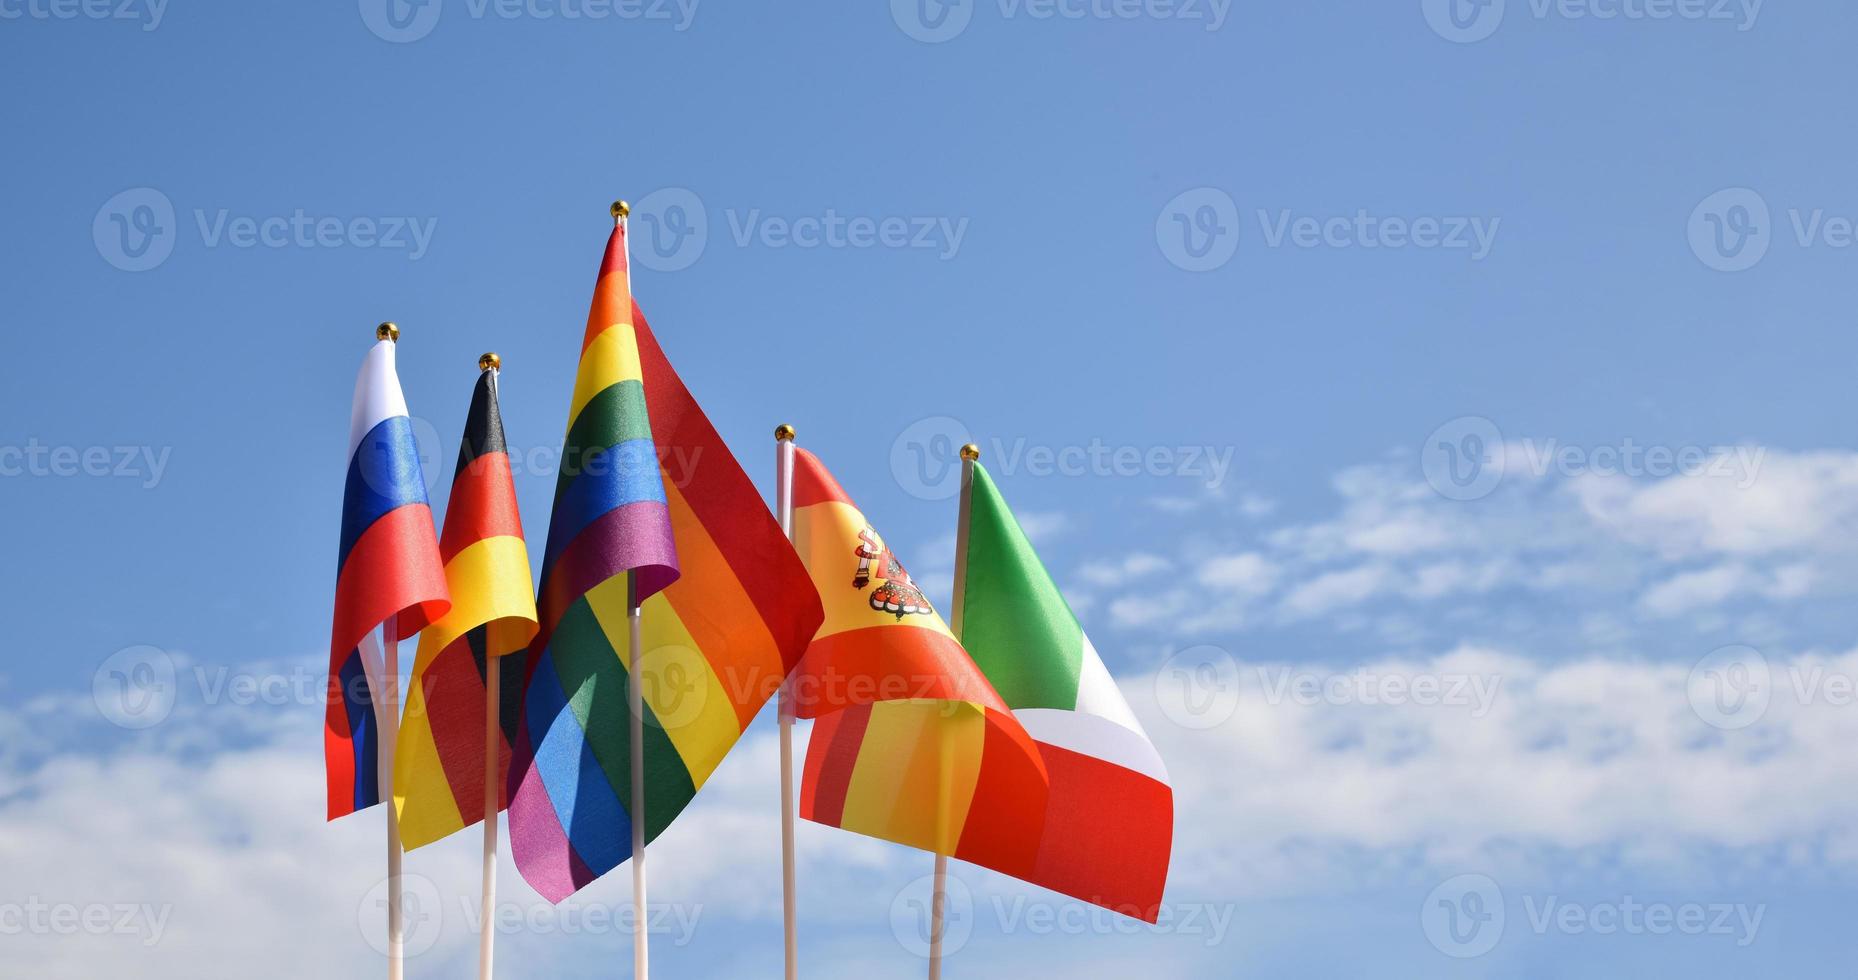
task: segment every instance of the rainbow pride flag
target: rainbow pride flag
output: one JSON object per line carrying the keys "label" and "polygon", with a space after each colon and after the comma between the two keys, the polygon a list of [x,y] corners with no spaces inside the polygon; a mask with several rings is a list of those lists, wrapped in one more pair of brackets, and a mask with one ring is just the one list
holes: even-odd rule
{"label": "rainbow pride flag", "polygon": [[382,724],[375,697],[382,681],[380,654],[369,634],[391,618],[395,642],[409,638],[448,611],[450,602],[411,422],[395,369],[396,341],[385,336],[370,349],[359,373],[353,401],[339,551],[326,704],[325,747],[328,820],[376,805],[382,799],[378,765]]}
{"label": "rainbow pride flag", "polygon": [[[421,633],[396,751],[394,782],[404,848],[412,850],[482,821],[486,805],[488,671],[496,670],[504,744],[499,746],[499,773],[508,762],[507,740],[520,712],[523,658],[508,655],[525,651],[539,630],[531,574],[497,396],[498,373],[487,357],[472,395],[439,545],[446,579],[454,604],[449,612]],[[498,779],[498,810],[507,805],[507,792]]]}
{"label": "rainbow pride flag", "polygon": [[[648,842],[681,813],[798,659],[823,616],[806,573],[760,495],[676,374],[630,298],[623,224],[609,238],[587,327],[544,563],[540,607],[543,628],[532,645],[523,717],[514,746],[510,822],[513,855],[520,872],[542,896],[558,902],[630,857],[632,821],[642,818]],[[629,692],[634,682],[641,684],[645,797],[641,814],[631,798]],[[627,608],[635,600],[642,606],[641,678],[631,678]],[[636,569],[636,591],[629,593],[623,570]]]}
{"label": "rainbow pride flag", "polygon": [[798,716],[816,718],[803,771],[800,815],[812,821],[954,857],[1011,874],[1026,876],[1036,863],[1047,805],[1048,779],[1038,751],[1030,737],[951,632],[895,554],[815,456],[796,449],[793,491],[795,544],[824,602],[826,617],[792,681]]}

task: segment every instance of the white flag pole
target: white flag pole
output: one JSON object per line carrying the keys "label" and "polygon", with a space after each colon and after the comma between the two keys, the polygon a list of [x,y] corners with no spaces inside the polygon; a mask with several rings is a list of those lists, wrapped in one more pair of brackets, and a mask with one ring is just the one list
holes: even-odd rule
{"label": "white flag pole", "polygon": [[[491,656],[487,647],[485,662],[485,734],[484,801],[480,933],[480,980],[491,980],[494,971],[495,897],[502,773],[500,765],[501,730],[500,657]],[[494,398],[500,367],[500,358],[495,352],[483,354],[479,360],[480,370],[490,372],[489,383]]]}
{"label": "white flag pole", "polygon": [[[783,874],[783,919],[786,980],[797,980],[797,906],[795,832],[796,813],[793,784],[793,732],[795,708],[790,684],[784,682],[780,692],[778,706],[781,795],[781,823]],[[774,431],[777,442],[776,509],[781,529],[791,542],[793,533],[792,473],[796,432],[792,425],[782,424]]]}
{"label": "white flag pole", "polygon": [[644,743],[641,664],[641,610],[636,601],[636,572],[628,571],[629,614],[629,677],[632,823],[632,854],[635,956],[635,978],[646,980],[649,970],[645,826],[644,763]]}
{"label": "white flag pole", "polygon": [[483,834],[480,957],[480,980],[491,980],[493,974],[494,954],[496,870],[498,848],[500,785],[500,658],[487,655],[485,665],[486,715],[486,750]]}
{"label": "white flag pole", "polygon": [[[956,551],[956,560],[949,619],[950,628],[959,643],[962,633],[962,600],[964,593],[973,468],[980,455],[978,446],[971,443],[963,446],[959,452],[962,461]],[[946,888],[948,856],[937,852],[934,864],[928,977],[932,980],[940,980],[945,926]],[[946,769],[948,761],[944,752],[943,762]]]}
{"label": "white flag pole", "polygon": [[402,888],[402,851],[399,819],[394,798],[394,764],[400,720],[399,673],[397,650],[397,615],[388,618],[381,626],[383,665],[380,692],[380,720],[382,729],[377,768],[382,800],[385,805],[387,824],[387,863],[388,972],[389,980],[402,980],[404,973],[404,930]]}
{"label": "white flag pole", "polygon": [[[633,903],[634,907],[634,977],[638,980],[647,980],[649,967],[647,877],[646,873],[644,748],[641,610],[638,601],[636,570],[627,571],[628,586],[630,747]],[[617,228],[621,229],[622,256],[630,290],[629,238],[623,233],[630,210],[628,203],[622,200],[613,202],[610,211]]]}

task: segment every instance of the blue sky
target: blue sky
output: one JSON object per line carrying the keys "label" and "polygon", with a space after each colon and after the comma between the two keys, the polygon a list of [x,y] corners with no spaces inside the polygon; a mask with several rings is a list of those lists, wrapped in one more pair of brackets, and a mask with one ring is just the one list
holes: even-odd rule
{"label": "blue sky", "polygon": [[[1,931],[39,975],[199,976],[228,923],[252,960],[313,976],[378,967],[356,911],[377,875],[378,820],[321,824],[317,699],[328,626],[349,393],[376,321],[401,323],[400,374],[443,493],[480,351],[503,354],[502,405],[530,530],[543,527],[579,336],[614,196],[638,203],[635,290],[674,363],[765,488],[775,423],[792,421],[924,579],[945,591],[954,552],[945,450],[973,438],[1167,759],[1180,794],[1171,929],[1041,928],[1014,900],[1063,919],[1071,906],[970,869],[974,933],[956,960],[962,975],[1058,976],[1125,961],[1188,975],[1560,976],[1659,965],[1697,977],[1822,971],[1844,951],[1831,916],[1856,896],[1858,808],[1852,765],[1858,454],[1844,419],[1858,278],[1846,68],[1858,14],[1839,6],[1728,0],[1411,0],[1318,4],[898,0],[852,12],[697,3],[462,0],[314,5],[0,0],[0,121],[10,136],[0,253],[12,379],[0,404],[0,496],[13,520],[0,586],[17,653],[0,670]],[[700,916],[685,941],[658,945],[665,971],[759,970],[778,953],[778,875],[765,718],[664,843],[659,895]],[[923,965],[889,924],[927,858],[805,827],[806,959],[819,975],[910,976]],[[566,933],[506,867],[506,898],[542,918],[503,939],[509,977],[623,958],[624,931]],[[474,893],[475,842],[455,839],[409,858],[446,912],[418,973],[466,970],[475,953],[458,901]],[[9,927],[33,903],[169,907],[159,942]],[[136,666],[176,672],[160,725],[123,728],[96,691]],[[1639,903],[1706,926],[1603,928]],[[607,882],[589,900],[623,905],[624,883]]]}

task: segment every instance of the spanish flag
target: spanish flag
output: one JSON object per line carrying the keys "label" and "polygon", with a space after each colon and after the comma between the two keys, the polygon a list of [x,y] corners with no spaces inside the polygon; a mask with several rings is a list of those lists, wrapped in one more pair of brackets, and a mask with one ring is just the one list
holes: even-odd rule
{"label": "spanish flag", "polygon": [[793,490],[795,546],[824,602],[825,618],[792,680],[797,716],[816,718],[803,773],[800,814],[809,820],[949,856],[1023,877],[1035,867],[1046,809],[1049,782],[1035,744],[954,636],[895,554],[815,456],[796,449]]}
{"label": "spanish flag", "polygon": [[[508,738],[520,707],[523,659],[507,655],[525,650],[538,628],[531,574],[497,399],[498,372],[494,355],[485,355],[471,401],[440,542],[445,577],[454,602],[448,614],[422,631],[397,746],[394,794],[400,816],[403,844],[409,851],[483,820],[486,801],[488,671],[498,671],[499,715],[504,736],[499,747],[499,773],[509,764]],[[498,779],[499,811],[508,804]]]}

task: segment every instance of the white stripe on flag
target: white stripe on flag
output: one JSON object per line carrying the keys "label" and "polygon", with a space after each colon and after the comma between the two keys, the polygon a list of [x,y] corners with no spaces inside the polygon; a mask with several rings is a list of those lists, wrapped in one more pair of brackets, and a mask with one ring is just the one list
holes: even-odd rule
{"label": "white stripe on flag", "polygon": [[409,415],[395,367],[395,342],[381,339],[367,354],[359,373],[353,403],[348,458],[352,460],[363,438],[379,424],[389,418]]}
{"label": "white stripe on flag", "polygon": [[1161,759],[1144,735],[1097,715],[1059,709],[1017,709],[1013,713],[1034,740],[1096,758],[1148,776],[1166,785],[1169,779]]}

